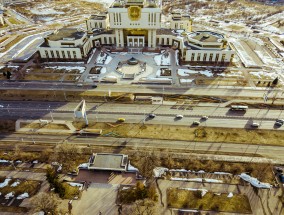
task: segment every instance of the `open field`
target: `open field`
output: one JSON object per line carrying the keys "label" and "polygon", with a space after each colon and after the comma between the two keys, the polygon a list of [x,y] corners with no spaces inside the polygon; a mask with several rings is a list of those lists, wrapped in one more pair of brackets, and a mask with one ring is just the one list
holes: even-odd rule
{"label": "open field", "polygon": [[66,125],[62,124],[57,124],[51,123],[47,124],[33,123],[21,123],[21,128],[26,128],[41,129],[39,128],[44,129],[58,129],[69,130],[69,129]]}
{"label": "open field", "polygon": [[[99,129],[103,129],[103,135],[111,132],[115,133],[118,137],[141,138],[161,139],[174,140],[183,140],[201,142],[217,142],[240,143],[258,144],[279,145],[284,145],[284,132],[280,131],[254,130],[218,128],[200,127],[200,128],[185,126],[161,125],[152,125],[130,124],[125,123],[123,124],[116,124],[119,126],[112,126],[107,123],[97,123],[95,124],[90,124],[89,128]],[[83,126],[83,123],[74,123],[74,126],[79,129]]]}
{"label": "open field", "polygon": [[185,190],[176,188],[172,188],[167,190],[167,201],[168,207],[178,208],[191,209],[211,210],[218,211],[226,212],[245,213],[252,213],[248,198],[247,196],[239,194],[235,194],[230,199],[227,194],[223,194],[217,195],[208,191],[203,197],[201,191],[197,191]]}

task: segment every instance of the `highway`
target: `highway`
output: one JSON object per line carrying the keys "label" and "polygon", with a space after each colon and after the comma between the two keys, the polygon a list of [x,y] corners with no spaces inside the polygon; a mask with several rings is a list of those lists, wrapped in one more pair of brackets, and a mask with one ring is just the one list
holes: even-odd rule
{"label": "highway", "polygon": [[[251,123],[256,122],[260,124],[260,129],[271,129],[284,130],[284,127],[275,127],[274,124],[276,119],[283,119],[284,115],[283,110],[256,109],[250,108],[245,112],[231,111],[229,107],[207,106],[198,106],[182,105],[178,106],[174,105],[154,105],[132,104],[104,103],[86,103],[86,109],[88,118],[90,122],[114,122],[121,117],[125,118],[127,123],[139,123],[143,122],[147,124],[185,125],[186,126],[191,126],[193,121],[200,121],[200,126],[215,127],[238,128],[251,128]],[[5,119],[46,119],[51,120],[51,118],[61,120],[74,120],[74,116],[73,112],[78,103],[74,102],[46,102],[24,101],[0,101],[0,118]],[[153,113],[157,115],[153,120],[148,117],[149,113]],[[183,115],[183,119],[178,120],[174,117],[178,114]],[[209,120],[202,120],[201,117],[205,115],[208,116]]]}
{"label": "highway", "polygon": [[101,137],[93,136],[83,136],[51,135],[25,134],[13,134],[7,135],[1,134],[0,137],[0,145],[7,144],[12,147],[8,142],[29,143],[34,143],[35,146],[42,145],[54,145],[64,143],[69,143],[87,146],[87,145],[94,146],[102,146],[118,148],[125,148],[137,150],[140,149],[147,149],[151,150],[152,148],[159,149],[167,149],[170,151],[177,151],[185,153],[194,153],[209,154],[215,152],[215,154],[233,153],[237,154],[239,160],[239,156],[244,156],[244,161],[246,156],[254,156],[253,160],[257,160],[259,156],[270,158],[278,162],[284,162],[284,147],[279,146],[263,145],[234,144],[228,143],[195,142],[185,141],[163,140],[150,139],[128,138]]}
{"label": "highway", "polygon": [[241,87],[227,87],[221,86],[217,87],[207,86],[206,87],[200,86],[195,86],[194,88],[182,87],[169,86],[157,85],[131,85],[109,84],[103,84],[99,83],[97,89],[92,89],[92,84],[86,84],[82,87],[78,87],[76,83],[67,83],[57,82],[39,81],[0,81],[0,90],[37,90],[60,91],[76,91],[81,92],[85,91],[90,90],[98,92],[103,92],[108,94],[109,90],[112,92],[140,94],[144,94],[159,95],[163,94],[174,95],[178,94],[185,95],[207,96],[220,97],[224,97],[257,98],[263,98],[264,93],[267,93],[269,99],[277,94],[277,98],[283,100],[283,90],[276,88],[277,89],[271,88],[267,89],[263,88]]}

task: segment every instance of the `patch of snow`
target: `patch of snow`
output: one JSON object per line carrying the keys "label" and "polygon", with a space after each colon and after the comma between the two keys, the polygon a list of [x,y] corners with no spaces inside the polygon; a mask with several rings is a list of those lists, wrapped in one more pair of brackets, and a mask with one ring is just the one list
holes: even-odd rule
{"label": "patch of snow", "polygon": [[167,56],[166,56],[163,54],[155,56],[154,59],[156,63],[158,66],[162,65],[167,66],[165,65],[170,65],[170,54],[169,52]]}
{"label": "patch of snow", "polygon": [[11,179],[7,178],[9,179],[5,179],[4,182],[0,183],[0,188],[6,187],[8,184],[10,180],[11,182]]}
{"label": "patch of snow", "polygon": [[195,79],[180,79],[180,83],[192,83],[194,80]]}
{"label": "patch of snow", "polygon": [[78,168],[82,168],[83,169],[88,168],[89,164],[87,163],[82,163],[84,164],[80,164],[78,167]]}
{"label": "patch of snow", "polygon": [[214,172],[213,174],[227,175],[233,175],[231,173],[223,172]]}
{"label": "patch of snow", "polygon": [[207,70],[200,71],[185,69],[178,69],[178,75],[183,77],[188,76],[191,74],[199,74],[204,75],[208,77],[213,77],[213,73],[211,71]]}
{"label": "patch of snow", "polygon": [[268,183],[264,183],[260,182],[257,178],[251,177],[252,176],[245,174],[247,173],[240,173],[242,174],[238,176],[241,176],[239,177],[246,181],[250,183],[251,185],[255,187],[260,188],[270,189],[273,186]]}
{"label": "patch of snow", "polygon": [[268,72],[262,71],[258,71],[260,72],[250,72],[249,74],[253,75],[255,77],[260,79],[265,78],[273,79],[277,77],[277,74],[275,73]]}
{"label": "patch of snow", "polygon": [[29,198],[29,194],[26,192],[22,194],[17,197],[17,199],[22,199]]}
{"label": "patch of snow", "polygon": [[130,164],[130,163],[129,161],[128,170],[129,171],[139,172],[138,168],[136,168]]}
{"label": "patch of snow", "polygon": [[105,71],[107,71],[105,67],[103,67],[102,69],[101,67],[100,73],[103,74],[107,72]]}
{"label": "patch of snow", "polygon": [[14,192],[11,192],[5,195],[5,199],[13,198],[14,196]]}
{"label": "patch of snow", "polygon": [[36,164],[40,163],[37,161],[39,160],[35,160],[31,163]]}
{"label": "patch of snow", "polygon": [[68,182],[69,185],[75,187],[79,187],[79,190],[82,190],[83,186],[83,184],[79,183],[72,182]]}
{"label": "patch of snow", "polygon": [[168,171],[173,172],[192,172],[190,170],[182,169],[171,169]]}
{"label": "patch of snow", "polygon": [[155,167],[153,171],[154,173],[154,177],[161,177],[167,170],[168,172],[168,168],[160,167],[156,167],[156,169]]}
{"label": "patch of snow", "polygon": [[233,193],[231,192],[230,192],[227,197],[230,198],[234,197],[233,196]]}
{"label": "patch of snow", "polygon": [[112,57],[111,56],[107,56],[107,57],[104,64],[108,64],[112,59]]}
{"label": "patch of snow", "polygon": [[202,198],[208,191],[207,189],[202,189],[188,188],[177,188],[179,189],[193,191],[201,191]]}
{"label": "patch of snow", "polygon": [[49,9],[45,8],[41,10],[35,9],[30,9],[31,13],[35,14],[36,15],[42,15],[57,14],[65,14],[64,12],[60,12],[55,10],[51,8],[52,9]]}
{"label": "patch of snow", "polygon": [[122,190],[126,190],[130,189],[130,187],[123,187]]}
{"label": "patch of snow", "polygon": [[0,163],[9,163],[11,161],[5,160],[0,159]]}
{"label": "patch of snow", "polygon": [[157,55],[161,55],[159,53],[145,52],[143,52],[143,54],[148,56]]}
{"label": "patch of snow", "polygon": [[171,177],[170,181],[171,180],[176,181],[185,181],[200,182],[215,183],[224,183],[222,182],[224,181],[215,179],[201,178],[183,178]]}
{"label": "patch of snow", "polygon": [[11,183],[11,187],[15,187],[19,185],[20,183],[20,181],[18,181],[14,182],[12,185]]}
{"label": "patch of snow", "polygon": [[197,171],[197,173],[205,173],[205,171],[204,170],[201,170]]}

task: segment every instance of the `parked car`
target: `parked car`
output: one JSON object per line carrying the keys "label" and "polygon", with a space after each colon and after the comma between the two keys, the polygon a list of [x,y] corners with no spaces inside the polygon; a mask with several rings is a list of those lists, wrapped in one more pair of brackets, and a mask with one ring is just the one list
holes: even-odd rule
{"label": "parked car", "polygon": [[77,83],[77,87],[83,87],[83,84],[79,83],[78,85]]}
{"label": "parked car", "polygon": [[281,123],[283,126],[284,122],[284,119],[277,119],[276,122]]}

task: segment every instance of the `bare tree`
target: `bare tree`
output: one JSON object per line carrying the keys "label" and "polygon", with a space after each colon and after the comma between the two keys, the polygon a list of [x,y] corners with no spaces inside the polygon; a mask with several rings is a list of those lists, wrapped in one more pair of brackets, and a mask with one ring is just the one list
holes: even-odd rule
{"label": "bare tree", "polygon": [[59,203],[59,199],[56,195],[52,193],[48,193],[40,192],[31,199],[31,206],[32,206],[34,211],[37,212],[42,211],[46,214],[50,214],[53,215],[57,214],[57,208]]}
{"label": "bare tree", "polygon": [[130,207],[124,208],[123,213],[123,214],[128,215],[155,215],[159,214],[157,210],[157,203],[149,199],[145,199],[143,200],[138,200],[133,203]]}
{"label": "bare tree", "polygon": [[153,175],[153,169],[158,166],[160,165],[160,153],[159,153],[153,151],[149,152],[146,152],[143,156],[142,154],[140,160],[138,164],[138,168],[142,175],[147,178],[151,178]]}

